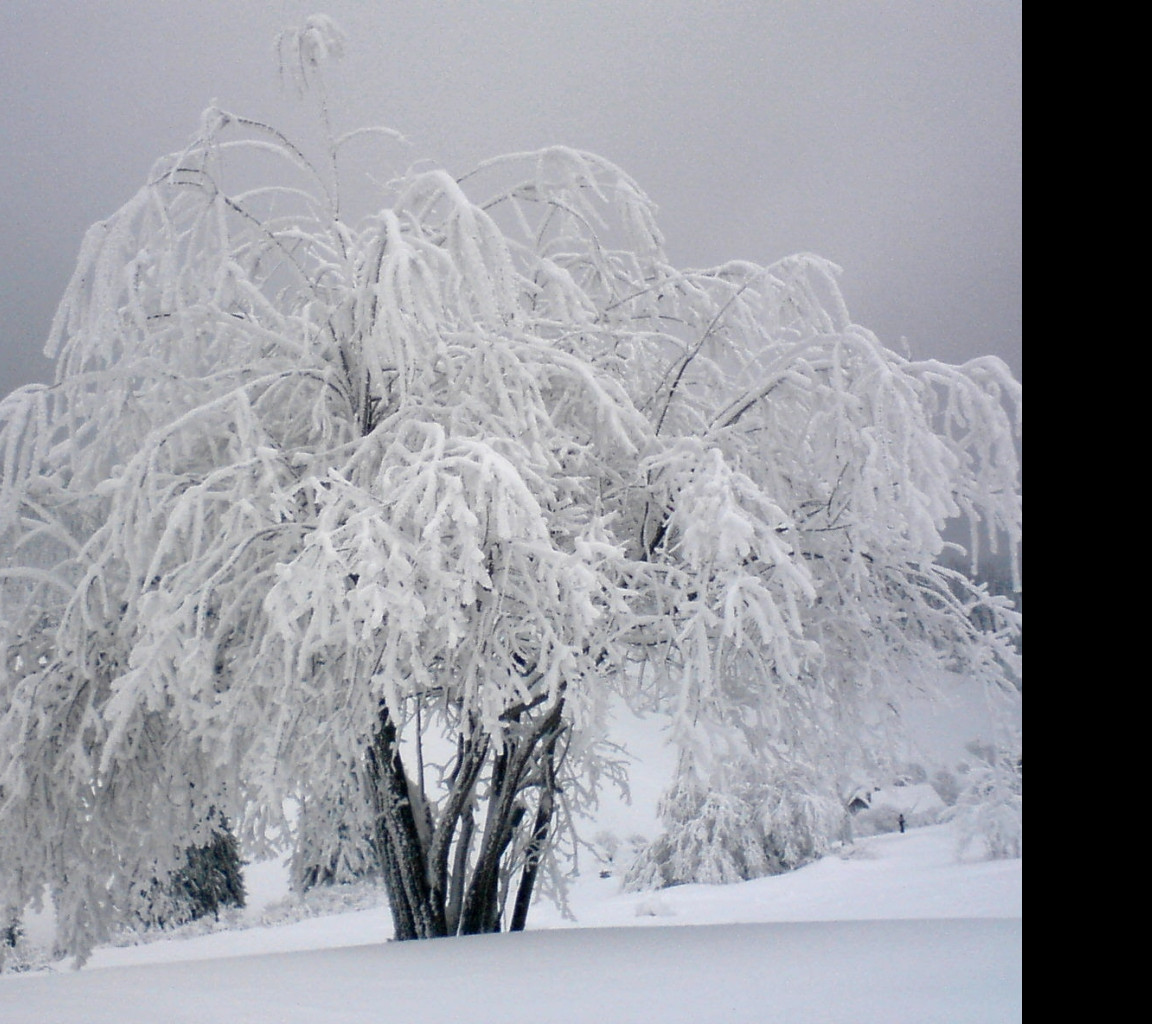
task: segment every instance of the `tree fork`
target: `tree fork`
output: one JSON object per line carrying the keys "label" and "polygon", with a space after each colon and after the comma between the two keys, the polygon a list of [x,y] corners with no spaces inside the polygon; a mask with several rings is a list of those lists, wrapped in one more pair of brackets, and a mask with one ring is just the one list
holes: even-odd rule
{"label": "tree fork", "polygon": [[[430,884],[434,896],[442,907],[452,902],[451,888],[458,874],[466,869],[468,851],[472,838],[474,824],[470,809],[475,787],[490,745],[488,734],[477,735],[475,729],[472,735],[460,742],[457,762],[452,777],[452,788],[433,833],[429,851]],[[463,815],[463,821],[457,841],[457,850],[451,878],[448,873],[448,859],[452,840]],[[452,917],[445,909],[446,927],[450,933],[454,930]]]}
{"label": "tree fork", "polygon": [[500,862],[527,810],[518,800],[529,761],[543,739],[549,738],[548,748],[552,748],[552,738],[559,730],[564,704],[562,696],[516,745],[509,744],[498,756],[493,773],[493,788],[481,851],[466,898],[461,919],[461,930],[464,935],[498,930],[499,916],[499,882]]}
{"label": "tree fork", "polygon": [[532,835],[525,852],[525,863],[518,889],[509,930],[523,932],[539,869],[539,865],[544,853],[554,811],[556,787],[555,776],[555,747],[562,730],[558,728],[553,731],[548,741],[541,764],[543,776],[540,795]]}

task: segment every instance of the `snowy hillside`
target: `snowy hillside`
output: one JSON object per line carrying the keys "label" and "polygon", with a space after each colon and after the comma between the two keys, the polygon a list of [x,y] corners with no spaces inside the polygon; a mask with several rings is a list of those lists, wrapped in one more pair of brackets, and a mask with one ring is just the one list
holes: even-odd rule
{"label": "snowy hillside", "polygon": [[[237,1024],[392,1021],[417,1022],[645,1022],[805,1022],[994,1024],[1021,1019],[1022,860],[981,861],[975,849],[958,862],[954,827],[944,824],[861,838],[822,860],[790,873],[729,886],[685,885],[647,893],[623,893],[620,886],[631,834],[657,832],[656,801],[670,765],[658,718],[638,719],[620,712],[615,720],[631,759],[631,805],[607,793],[584,833],[592,843],[570,888],[568,913],[537,899],[525,934],[391,944],[392,923],[382,888],[371,884],[317,889],[303,900],[289,896],[286,869],[274,861],[247,867],[248,906],[206,935],[207,923],[199,921],[173,936],[98,950],[78,974],[62,961],[45,970],[0,975],[0,1019],[7,1024],[75,1024],[226,1021]],[[940,739],[981,732],[970,706],[921,716],[919,732],[935,763],[950,763],[963,748]],[[925,800],[918,785],[876,793],[875,803],[896,802],[907,812]],[[25,920],[28,939],[50,944],[50,920]],[[614,861],[606,859],[614,837],[620,841]]]}
{"label": "snowy hillside", "polygon": [[0,1018],[11,1024],[130,1022],[272,1022],[457,1021],[687,1022],[836,1021],[885,1024],[976,1021],[987,1024],[1021,1019],[1022,860],[956,863],[951,827],[943,825],[859,840],[845,857],[833,856],[787,875],[730,886],[685,886],[647,894],[620,894],[615,880],[591,871],[572,888],[572,922],[547,907],[537,906],[528,933],[398,944],[386,942],[392,926],[385,906],[270,926],[259,926],[129,947],[100,949],[78,974],[60,964],[50,972],[0,976]]}

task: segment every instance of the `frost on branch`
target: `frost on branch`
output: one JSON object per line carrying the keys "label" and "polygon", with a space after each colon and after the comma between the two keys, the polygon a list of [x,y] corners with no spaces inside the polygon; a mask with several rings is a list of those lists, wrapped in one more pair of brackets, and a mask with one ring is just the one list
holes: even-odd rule
{"label": "frost on branch", "polygon": [[281,78],[291,81],[301,96],[311,84],[315,76],[321,72],[325,65],[343,58],[346,39],[343,31],[335,21],[326,15],[310,15],[300,28],[285,30],[278,35],[275,42],[275,50],[279,63]]}
{"label": "frost on branch", "polygon": [[[112,217],[90,229],[52,329],[53,385],[23,389],[0,403],[0,854],[4,905],[21,909],[47,886],[63,919],[63,942],[81,955],[122,921],[142,885],[173,875],[222,814],[255,850],[295,845],[301,885],[311,867],[351,870],[373,856],[388,886],[398,938],[522,928],[534,893],[560,877],[553,853],[576,815],[619,770],[602,741],[611,694],[667,712],[682,766],[665,802],[669,832],[645,857],[645,881],[728,880],[792,866],[819,854],[839,823],[830,803],[838,775],[881,757],[902,681],[929,667],[974,674],[996,702],[1019,702],[1018,615],[962,573],[939,564],[945,520],[962,515],[1015,550],[1020,538],[1019,385],[991,358],[962,366],[904,360],[850,320],[836,285],[837,268],[812,255],[686,271],[668,263],[649,199],[623,171],[598,156],[561,147],[495,158],[459,179],[441,168],[400,174],[357,219],[336,198],[345,154],[337,137],[315,158],[272,127],[214,109],[199,134]],[[318,23],[285,44],[304,74],[338,52],[339,38]]]}

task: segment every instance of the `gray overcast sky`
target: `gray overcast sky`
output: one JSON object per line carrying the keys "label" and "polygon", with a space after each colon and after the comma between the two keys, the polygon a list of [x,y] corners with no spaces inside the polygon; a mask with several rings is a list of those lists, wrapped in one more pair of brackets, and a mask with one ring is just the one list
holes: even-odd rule
{"label": "gray overcast sky", "polygon": [[895,348],[903,337],[914,355],[961,360],[993,351],[1021,374],[1021,100],[1022,14],[1019,0],[645,0],[379,0],[6,0],[0,7],[0,394],[52,372],[39,353],[86,228],[124,203],[143,182],[154,159],[187,141],[209,101],[249,116],[291,119],[291,99],[280,88],[271,44],[276,33],[312,12],[331,14],[349,34],[348,53],[333,84],[348,96],[341,128],[370,122],[400,129],[413,143],[410,159],[430,158],[460,174],[488,155],[558,143],[594,150],[624,166],[657,203],[670,254],[679,264],[699,266],[737,257],[764,262],[801,250],[819,253],[845,268],[841,282],[853,317]]}

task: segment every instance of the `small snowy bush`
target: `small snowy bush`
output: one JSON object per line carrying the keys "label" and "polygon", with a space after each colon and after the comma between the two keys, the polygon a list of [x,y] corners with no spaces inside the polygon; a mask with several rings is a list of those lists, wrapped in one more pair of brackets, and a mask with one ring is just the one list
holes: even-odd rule
{"label": "small snowy bush", "polygon": [[942,768],[934,772],[931,778],[931,785],[946,806],[950,807],[956,804],[961,792],[961,784],[954,773],[948,769]]}
{"label": "small snowy bush", "polygon": [[990,859],[1022,858],[1022,754],[1019,742],[995,747],[968,747],[974,758],[963,778],[963,787],[954,806],[950,809],[948,817],[956,823],[957,841],[957,856],[962,859],[973,846],[983,847],[983,855]]}

